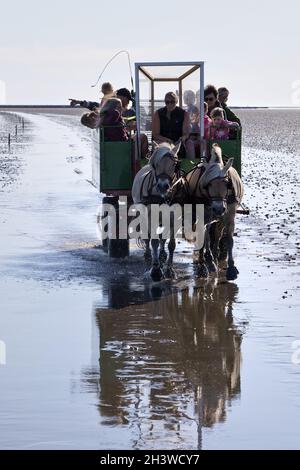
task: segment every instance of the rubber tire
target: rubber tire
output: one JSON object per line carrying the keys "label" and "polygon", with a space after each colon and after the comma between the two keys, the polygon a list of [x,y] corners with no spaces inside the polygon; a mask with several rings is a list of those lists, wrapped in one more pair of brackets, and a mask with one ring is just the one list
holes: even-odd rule
{"label": "rubber tire", "polygon": [[[112,258],[124,258],[128,256],[129,256],[129,239],[110,239],[108,238],[106,243],[108,256]],[[104,202],[112,204],[116,207],[117,212],[118,210],[119,201],[118,203],[118,197],[109,197],[109,196],[104,198]],[[117,226],[117,230],[118,232],[118,228]]]}
{"label": "rubber tire", "polygon": [[127,239],[119,239],[121,240],[115,239],[113,240],[109,239],[108,242],[108,255],[113,258],[124,258],[128,256],[129,256],[129,240]]}

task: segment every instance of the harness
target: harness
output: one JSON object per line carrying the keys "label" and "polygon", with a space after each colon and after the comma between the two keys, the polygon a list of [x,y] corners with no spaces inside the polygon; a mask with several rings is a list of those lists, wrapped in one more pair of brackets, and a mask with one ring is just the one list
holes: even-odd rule
{"label": "harness", "polygon": [[[200,164],[195,167],[188,172],[184,177],[182,177],[173,184],[171,191],[175,188],[175,195],[171,196],[171,201],[175,201],[173,200],[176,199],[176,194],[182,189],[187,198],[187,200],[193,203],[197,200],[197,202],[210,206],[213,201],[222,201],[228,204],[235,203],[236,199],[233,186],[232,181],[230,177],[217,177],[212,179],[206,186],[202,188],[202,192],[201,197],[196,197],[197,191],[200,185],[200,180],[206,170],[205,166]],[[227,190],[226,194],[223,198],[210,196],[209,188],[213,181],[217,179],[224,179],[227,184]],[[188,174],[189,175],[195,172],[200,169],[199,174],[197,178],[192,191],[190,191],[190,186],[186,178]],[[179,187],[175,187],[179,185]]]}

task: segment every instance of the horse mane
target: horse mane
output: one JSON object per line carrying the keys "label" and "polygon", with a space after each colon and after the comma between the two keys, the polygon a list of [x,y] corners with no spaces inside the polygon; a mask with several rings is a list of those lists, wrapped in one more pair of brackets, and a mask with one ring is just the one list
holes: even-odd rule
{"label": "horse mane", "polygon": [[203,188],[207,187],[210,182],[215,179],[218,178],[222,177],[222,170],[224,166],[223,164],[219,163],[215,162],[217,163],[209,163],[205,165],[206,168],[203,174],[200,179],[199,183],[201,187],[202,188]]}
{"label": "horse mane", "polygon": [[222,177],[222,170],[224,166],[222,155],[222,150],[218,144],[214,143],[212,146],[210,160],[206,163],[204,165],[205,170],[199,181],[201,188],[205,188],[212,180],[217,178]]}

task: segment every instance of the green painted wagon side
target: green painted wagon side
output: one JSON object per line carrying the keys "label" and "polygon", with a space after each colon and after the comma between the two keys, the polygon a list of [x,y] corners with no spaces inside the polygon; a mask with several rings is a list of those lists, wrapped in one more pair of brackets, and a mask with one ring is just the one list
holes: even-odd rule
{"label": "green painted wagon side", "polygon": [[94,131],[93,140],[94,153],[93,158],[93,183],[100,192],[108,194],[110,193],[126,191],[131,191],[133,180],[133,172],[132,147],[131,140],[124,142],[114,142],[104,141],[103,132],[98,130]]}
{"label": "green painted wagon side", "polygon": [[[93,183],[100,192],[108,194],[117,194],[121,195],[125,192],[130,194],[133,182],[134,174],[133,166],[132,147],[131,140],[124,142],[105,142],[103,138],[103,132],[96,130],[93,135],[94,146],[93,165]],[[225,140],[207,140],[210,149],[213,143],[218,143],[222,150],[224,163],[233,156],[234,160],[233,165],[241,177],[241,130],[239,130],[235,139]],[[181,168],[184,172],[188,172],[196,165],[200,163],[201,159],[190,160],[184,157],[181,161]],[[141,159],[141,166],[148,164],[147,160]]]}
{"label": "green painted wagon side", "polygon": [[[210,149],[211,149],[213,143],[218,143],[222,150],[222,154],[224,163],[226,163],[229,158],[233,157],[234,159],[233,166],[241,177],[241,130],[239,130],[238,134],[236,139],[228,140],[208,140],[207,142]],[[183,158],[180,163],[181,168],[185,174],[201,162],[201,158],[193,160]]]}
{"label": "green painted wagon side", "polygon": [[241,177],[241,152],[242,132],[241,128],[235,131],[237,134],[235,139],[223,140],[208,140],[210,149],[213,143],[217,143],[221,147],[224,164],[230,158],[234,157],[233,166]]}

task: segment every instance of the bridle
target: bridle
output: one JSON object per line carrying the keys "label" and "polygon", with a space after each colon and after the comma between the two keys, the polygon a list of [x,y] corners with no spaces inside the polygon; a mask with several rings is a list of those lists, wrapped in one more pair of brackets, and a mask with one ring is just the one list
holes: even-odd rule
{"label": "bridle", "polygon": [[[228,194],[231,187],[231,182],[228,177],[228,176],[223,177],[223,176],[219,177],[213,178],[206,186],[202,188],[207,194],[210,201],[227,202],[229,194]],[[214,197],[210,196],[209,189],[213,181],[215,181],[216,180],[224,180],[224,181],[226,184],[227,189],[226,193],[224,197]]]}
{"label": "bridle", "polygon": [[[173,177],[168,174],[164,172],[157,174],[155,165],[151,162],[151,167],[153,171],[149,173],[148,183],[146,191],[149,196],[141,198],[143,202],[148,204],[151,203],[158,198],[160,203],[165,201],[167,199],[162,196],[155,196],[151,195],[152,190],[156,187],[159,179],[163,178],[169,181],[170,187],[172,187],[172,183],[178,179],[180,174],[180,161],[174,155],[169,152],[163,155],[166,156],[172,160],[175,164],[174,173]],[[141,187],[140,192],[141,196],[143,193],[147,178],[144,178]]]}
{"label": "bridle", "polygon": [[171,161],[175,163],[174,173],[173,177],[168,174],[164,172],[158,174],[156,173],[156,169],[154,164],[151,165],[154,171],[154,176],[155,184],[157,184],[158,180],[161,179],[167,179],[171,185],[174,179],[174,177],[177,179],[180,169],[180,162],[178,158],[174,157],[174,155],[169,152],[163,155],[163,157],[167,157],[171,159]]}

